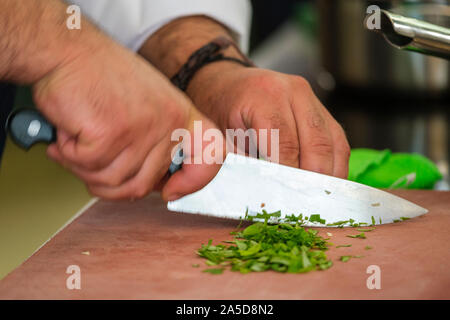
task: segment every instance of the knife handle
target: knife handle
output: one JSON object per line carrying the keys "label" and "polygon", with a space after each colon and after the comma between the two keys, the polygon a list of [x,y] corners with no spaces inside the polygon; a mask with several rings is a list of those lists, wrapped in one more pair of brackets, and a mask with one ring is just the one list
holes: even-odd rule
{"label": "knife handle", "polygon": [[30,149],[34,145],[38,143],[45,143],[49,144],[56,141],[56,130],[53,125],[48,122],[37,110],[29,109],[21,109],[14,111],[9,115],[6,125],[7,132],[11,135],[12,140],[19,146],[26,150]]}
{"label": "knife handle", "polygon": [[[43,143],[50,144],[56,142],[57,136],[55,127],[49,122],[46,119],[39,111],[32,109],[21,109],[14,111],[10,114],[6,123],[6,131],[10,134],[13,141],[15,143],[23,149],[28,150],[34,145],[38,143]],[[169,176],[173,174],[182,168],[182,162],[184,158],[182,149],[181,148],[176,152],[168,171]]]}

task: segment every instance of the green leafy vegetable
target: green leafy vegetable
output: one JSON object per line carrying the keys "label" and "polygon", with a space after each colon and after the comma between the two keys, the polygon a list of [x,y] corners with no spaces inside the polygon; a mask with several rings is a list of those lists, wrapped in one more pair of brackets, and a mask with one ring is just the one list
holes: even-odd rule
{"label": "green leafy vegetable", "polygon": [[[327,258],[325,252],[330,244],[318,234],[318,230],[306,229],[301,226],[305,219],[301,215],[297,216],[293,215],[280,219],[280,212],[268,213],[264,209],[262,212],[249,217],[251,219],[264,219],[264,221],[255,222],[241,231],[234,232],[235,237],[233,241],[215,245],[210,241],[202,246],[198,251],[199,256],[206,259],[206,265],[224,266],[221,268],[207,269],[203,271],[218,275],[226,268],[243,273],[256,272],[271,270],[279,272],[300,273],[316,270],[324,270],[332,267],[332,261]],[[321,219],[319,215],[311,215],[310,221],[315,222],[325,223],[325,220]],[[280,224],[271,224],[270,221],[275,221]]]}
{"label": "green leafy vegetable", "polygon": [[360,228],[356,229],[357,231],[364,232],[369,232],[375,230],[375,228],[367,228],[369,229],[365,228]]}
{"label": "green leafy vegetable", "polygon": [[353,245],[349,244],[345,244],[347,245],[339,245],[335,247],[337,248],[346,247],[350,247]]}
{"label": "green leafy vegetable", "polygon": [[347,235],[347,237],[351,238],[355,238],[366,239],[366,237],[364,233],[364,232],[359,233],[361,234],[353,235]]}
{"label": "green leafy vegetable", "polygon": [[345,262],[349,261],[352,258],[363,258],[363,256],[341,256],[339,259],[340,261]]}
{"label": "green leafy vegetable", "polygon": [[206,273],[217,274],[222,274],[224,269],[225,268],[212,268],[210,269],[206,269],[202,271]]}
{"label": "green leafy vegetable", "polygon": [[309,221],[312,222],[317,222],[323,224],[325,224],[326,221],[323,219],[321,219],[319,214],[314,214],[310,216]]}

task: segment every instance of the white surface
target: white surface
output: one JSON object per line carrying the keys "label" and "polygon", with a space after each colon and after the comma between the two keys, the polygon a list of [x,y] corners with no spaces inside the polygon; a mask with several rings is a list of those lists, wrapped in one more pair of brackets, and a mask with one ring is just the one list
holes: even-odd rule
{"label": "white surface", "polygon": [[82,14],[88,17],[104,31],[123,45],[135,51],[139,49],[148,37],[165,24],[177,18],[193,15],[206,15],[220,22],[233,31],[236,39],[245,53],[248,49],[251,19],[251,6],[248,0],[124,0],[69,0],[69,2],[80,6]]}
{"label": "white surface", "polygon": [[261,203],[265,204],[264,208],[268,213],[281,210],[282,216],[293,214],[307,216],[318,213],[328,224],[353,218],[357,224],[361,222],[372,224],[372,215],[378,225],[381,218],[383,224],[390,223],[403,217],[412,218],[426,213],[427,210],[408,201],[383,191],[357,183],[308,171],[293,168],[230,153],[227,157],[218,174],[209,184],[199,191],[167,204],[169,210],[190,213],[197,213],[219,217],[237,219],[244,217],[247,207],[250,213],[261,212]]}

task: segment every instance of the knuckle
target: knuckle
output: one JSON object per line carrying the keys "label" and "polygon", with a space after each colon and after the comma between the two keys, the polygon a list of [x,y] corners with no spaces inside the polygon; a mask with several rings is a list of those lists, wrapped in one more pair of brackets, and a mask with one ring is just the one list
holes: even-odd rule
{"label": "knuckle", "polygon": [[312,139],[309,148],[310,146],[310,151],[316,153],[314,154],[325,156],[331,156],[333,153],[333,145],[331,141],[332,140],[327,137],[323,137],[317,136]]}
{"label": "knuckle", "polygon": [[280,153],[285,154],[293,155],[293,157],[298,157],[299,151],[299,145],[296,137],[290,136],[292,137],[286,137],[283,139],[279,140],[279,145]]}
{"label": "knuckle", "polygon": [[326,126],[326,122],[325,119],[320,113],[317,109],[312,109],[307,112],[306,117],[306,122],[309,128],[317,130],[324,130]]}
{"label": "knuckle", "polygon": [[297,90],[301,89],[309,91],[312,91],[312,89],[309,82],[304,78],[300,76],[292,75],[294,76],[290,76],[290,79],[292,84],[296,89]]}
{"label": "knuckle", "polygon": [[133,191],[133,198],[138,199],[144,198],[145,196],[151,192],[151,187],[143,183],[140,183],[136,185]]}
{"label": "knuckle", "polygon": [[265,72],[252,76],[249,80],[248,85],[252,88],[258,88],[263,91],[267,95],[274,97],[279,97],[284,95],[286,90],[285,89],[285,83],[278,77],[272,73]]}

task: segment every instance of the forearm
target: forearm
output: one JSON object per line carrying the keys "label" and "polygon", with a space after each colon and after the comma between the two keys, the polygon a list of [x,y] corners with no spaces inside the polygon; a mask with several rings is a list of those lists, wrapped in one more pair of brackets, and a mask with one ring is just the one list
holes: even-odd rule
{"label": "forearm", "polygon": [[68,5],[61,1],[57,0],[1,0],[0,5],[0,80],[28,84],[35,82],[64,62],[74,58],[82,50],[95,50],[99,38],[107,38],[86,21],[82,21],[82,30],[69,30],[65,24],[68,17],[66,10]]}
{"label": "forearm", "polygon": [[[227,29],[219,23],[213,20],[203,16],[194,16],[192,17],[180,18],[164,26],[150,37],[144,44],[138,52],[167,76],[172,77],[188,59],[192,53],[206,44],[219,36],[224,36],[231,40],[233,39]],[[231,56],[240,57],[234,49],[230,49],[226,52]]]}

